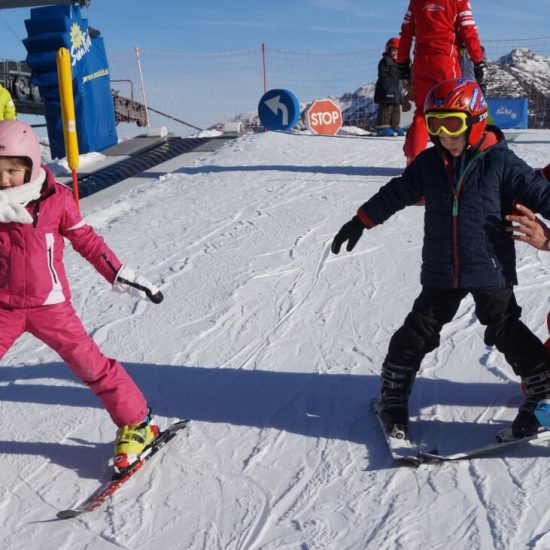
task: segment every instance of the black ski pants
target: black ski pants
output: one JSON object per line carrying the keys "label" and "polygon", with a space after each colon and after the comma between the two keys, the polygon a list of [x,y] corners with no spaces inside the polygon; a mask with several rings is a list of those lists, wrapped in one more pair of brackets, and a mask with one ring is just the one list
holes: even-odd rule
{"label": "black ski pants", "polygon": [[496,347],[505,357],[516,375],[523,377],[542,368],[550,368],[550,357],[543,344],[520,319],[521,309],[516,302],[512,287],[489,289],[439,289],[423,287],[402,327],[395,332],[390,341],[386,362],[413,367],[417,372],[425,355],[438,347],[440,343],[440,333],[444,325],[452,320],[458,309],[462,299],[470,293],[474,299],[476,315],[481,324],[486,326],[484,340],[486,345]]}

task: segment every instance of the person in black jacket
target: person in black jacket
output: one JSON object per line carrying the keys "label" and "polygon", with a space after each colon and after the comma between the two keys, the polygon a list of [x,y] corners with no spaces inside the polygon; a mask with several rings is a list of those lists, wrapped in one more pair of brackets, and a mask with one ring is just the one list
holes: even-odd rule
{"label": "person in black jacket", "polygon": [[542,343],[520,320],[521,309],[516,302],[513,289],[517,282],[514,241],[505,229],[508,224],[506,216],[512,213],[514,202],[520,202],[550,220],[550,185],[509,149],[500,129],[486,125],[487,109],[481,88],[474,80],[454,79],[441,82],[432,88],[425,102],[425,121],[434,146],[421,152],[399,177],[393,178],[359,209],[356,215],[339,230],[332,243],[332,252],[338,254],[343,243],[349,252],[354,248],[364,231],[382,223],[404,207],[416,204],[421,197],[425,197],[424,241],[422,255],[421,281],[422,289],[404,323],[392,336],[382,368],[382,384],[379,412],[388,433],[396,437],[405,436],[408,422],[408,398],[424,356],[438,347],[443,326],[452,320],[463,298],[469,294],[473,296],[477,318],[486,327],[484,341],[502,352],[515,373],[520,376],[527,392],[527,399],[520,407],[510,431],[510,437],[523,437],[537,432],[540,425],[534,413],[539,402],[550,397],[550,356]]}
{"label": "person in black jacket", "polygon": [[400,126],[401,106],[403,99],[403,89],[399,78],[397,65],[395,59],[399,42],[399,38],[392,38],[387,41],[384,53],[378,65],[378,78],[375,87],[374,102],[378,104],[378,110],[376,122],[376,132],[378,136],[392,136],[397,135],[402,136],[406,134]]}

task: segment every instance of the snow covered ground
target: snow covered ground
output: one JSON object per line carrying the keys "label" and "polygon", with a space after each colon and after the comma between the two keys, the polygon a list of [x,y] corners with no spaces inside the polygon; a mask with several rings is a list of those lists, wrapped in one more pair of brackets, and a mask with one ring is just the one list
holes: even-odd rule
{"label": "snow covered ground", "polygon": [[[468,462],[407,468],[393,466],[368,402],[378,394],[380,366],[391,334],[401,323],[418,292],[423,209],[412,206],[366,234],[352,254],[330,255],[329,245],[336,231],[379,186],[403,169],[402,138],[330,137],[266,133],[244,136],[170,174],[147,180],[115,200],[101,193],[82,200],[82,211],[124,261],[161,285],[167,299],[157,306],[112,293],[103,279],[69,247],[66,256],[77,311],[105,353],[121,360],[147,395],[161,427],[179,418],[191,418],[190,427],[153,460],[101,510],[74,520],[56,521],[55,514],[87,497],[107,476],[115,429],[96,397],[75,379],[52,351],[31,337],[22,337],[4,358],[0,376],[0,547],[11,550],[196,549],[537,549],[550,549],[548,444],[527,446]],[[468,298],[443,334],[441,347],[426,358],[412,396],[412,424],[425,445],[452,452],[492,441],[495,433],[510,421],[522,399],[515,377],[498,352],[483,345],[483,333]],[[519,245],[519,299],[526,323],[545,340],[550,286],[550,255]],[[550,156],[550,130],[522,133],[510,146],[534,167],[546,164]]]}

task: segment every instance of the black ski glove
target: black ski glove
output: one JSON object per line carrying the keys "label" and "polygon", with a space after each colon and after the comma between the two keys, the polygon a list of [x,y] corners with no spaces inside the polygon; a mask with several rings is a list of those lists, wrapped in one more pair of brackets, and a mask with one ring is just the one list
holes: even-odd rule
{"label": "black ski glove", "polygon": [[481,60],[481,62],[474,64],[474,73],[476,80],[481,88],[482,87],[486,84],[485,83],[487,70],[487,66],[485,62]]}
{"label": "black ski glove", "polygon": [[397,66],[397,70],[399,79],[407,81],[411,81],[411,73],[410,62],[405,62],[407,63],[398,63]]}
{"label": "black ski glove", "polygon": [[361,237],[365,227],[358,217],[354,216],[350,221],[344,224],[334,238],[331,247],[331,253],[338,254],[343,243],[348,241],[346,248],[347,252],[351,252]]}

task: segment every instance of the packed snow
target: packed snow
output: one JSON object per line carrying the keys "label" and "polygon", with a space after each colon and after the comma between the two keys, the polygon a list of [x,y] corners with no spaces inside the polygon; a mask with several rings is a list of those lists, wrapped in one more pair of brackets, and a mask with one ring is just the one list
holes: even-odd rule
{"label": "packed snow", "polygon": [[[76,309],[104,353],[120,359],[144,391],[161,428],[180,418],[192,419],[189,426],[98,511],[70,520],[56,520],[56,512],[77,505],[108,478],[115,428],[97,398],[74,377],[53,351],[26,334],[5,356],[0,374],[0,547],[11,550],[202,549],[492,549],[550,549],[548,444],[525,445],[475,460],[414,468],[394,466],[369,402],[378,395],[380,367],[391,335],[400,325],[418,293],[424,208],[408,208],[366,234],[352,253],[330,254],[332,236],[380,186],[403,170],[403,139],[346,135],[334,137],[259,132],[230,141],[215,153],[196,155],[175,171],[135,178],[135,186],[116,197],[103,191],[80,201],[84,215],[126,263],[162,287],[166,299],[160,306],[115,294],[93,268],[68,247],[66,261]],[[460,451],[493,441],[496,433],[510,422],[523,399],[515,376],[498,351],[483,345],[483,329],[476,321],[472,300],[466,298],[454,320],[444,329],[441,346],[426,358],[411,398],[412,424],[422,446],[445,452]],[[548,335],[550,254],[518,244],[519,299],[525,322],[544,340]],[[550,131],[524,131],[509,146],[534,167],[550,161]]]}

